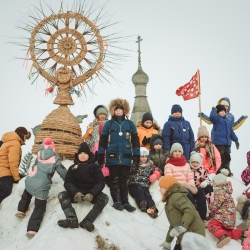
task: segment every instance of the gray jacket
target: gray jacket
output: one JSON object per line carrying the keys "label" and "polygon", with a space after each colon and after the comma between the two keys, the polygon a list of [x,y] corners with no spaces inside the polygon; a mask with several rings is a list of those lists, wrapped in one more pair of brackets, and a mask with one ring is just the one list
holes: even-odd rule
{"label": "gray jacket", "polygon": [[51,147],[46,148],[45,149],[43,145],[39,147],[36,161],[32,168],[32,172],[30,172],[26,178],[25,183],[25,187],[28,192],[32,195],[38,198],[46,200],[48,196],[49,191],[51,187],[52,180],[53,174],[54,176],[55,171],[57,171],[61,178],[64,180],[67,173],[67,169],[62,165],[60,160],[56,155],[56,154]]}

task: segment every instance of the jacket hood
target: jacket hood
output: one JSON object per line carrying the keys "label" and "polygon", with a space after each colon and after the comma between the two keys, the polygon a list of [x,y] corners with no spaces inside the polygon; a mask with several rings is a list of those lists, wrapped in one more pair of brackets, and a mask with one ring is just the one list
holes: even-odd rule
{"label": "jacket hood", "polygon": [[175,183],[171,185],[166,191],[163,196],[162,200],[163,202],[167,202],[167,201],[173,193],[182,193],[187,195],[188,194],[188,190],[186,188],[182,187],[180,183]]}
{"label": "jacket hood", "polygon": [[52,148],[50,147],[49,146],[46,150],[43,145],[39,147],[38,151],[40,154],[40,159],[43,160],[47,160],[52,157],[56,155],[56,154]]}
{"label": "jacket hood", "polygon": [[112,117],[114,114],[115,108],[119,105],[123,107],[124,109],[124,115],[127,116],[128,116],[130,111],[130,107],[128,101],[124,99],[117,98],[113,100],[112,100],[109,105],[109,112]]}
{"label": "jacket hood", "polygon": [[[152,128],[156,130],[160,133],[161,130],[159,124],[158,126],[157,122],[153,122]],[[136,127],[142,127],[146,129],[148,128],[143,127],[141,119],[140,121],[139,119],[136,123]]]}
{"label": "jacket hood", "polygon": [[15,140],[16,141],[17,141],[22,145],[24,145],[24,143],[21,138],[20,138],[16,132],[12,131],[10,132],[8,132],[3,135],[2,138],[3,143],[4,143]]}
{"label": "jacket hood", "polygon": [[228,102],[229,103],[228,114],[230,111],[231,106],[230,99],[227,97],[222,97],[224,98],[220,98],[217,103],[218,104],[220,104],[222,100],[224,100]]}
{"label": "jacket hood", "polygon": [[163,143],[163,137],[161,135],[157,134],[153,134],[150,139],[150,148],[151,150],[155,150],[153,144],[153,143],[156,139],[160,139]]}
{"label": "jacket hood", "polygon": [[232,195],[233,191],[231,182],[229,181],[223,183],[219,186],[214,186],[214,191],[217,192],[220,190],[225,190],[226,192],[227,193],[231,195]]}
{"label": "jacket hood", "polygon": [[95,163],[95,157],[93,153],[91,151],[89,154],[89,159],[85,162],[83,162],[79,161],[78,156],[76,153],[75,156],[74,162],[75,164],[79,164],[83,163],[81,164],[90,163]]}

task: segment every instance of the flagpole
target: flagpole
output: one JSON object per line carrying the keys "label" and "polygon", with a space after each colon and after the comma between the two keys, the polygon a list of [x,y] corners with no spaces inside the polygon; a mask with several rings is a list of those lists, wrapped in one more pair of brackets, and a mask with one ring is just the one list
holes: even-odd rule
{"label": "flagpole", "polygon": [[[200,96],[201,94],[200,79],[200,73],[199,69],[197,69],[198,81],[198,90],[199,94],[198,98],[199,102],[199,114],[201,111],[201,100]],[[200,126],[202,126],[202,120],[200,115]]]}

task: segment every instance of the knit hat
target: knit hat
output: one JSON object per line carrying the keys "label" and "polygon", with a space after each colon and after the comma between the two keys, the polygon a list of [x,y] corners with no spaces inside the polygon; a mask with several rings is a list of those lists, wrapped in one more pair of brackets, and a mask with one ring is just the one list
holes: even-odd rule
{"label": "knit hat", "polygon": [[80,145],[78,149],[77,155],[78,155],[83,152],[84,152],[89,155],[89,158],[91,156],[91,152],[87,143],[85,142],[84,142],[81,144]]}
{"label": "knit hat", "polygon": [[194,162],[198,162],[199,164],[200,165],[196,168],[193,167],[192,164],[190,164],[191,168],[198,169],[202,164],[203,159],[203,155],[202,154],[195,151],[192,151],[190,154],[190,163]]}
{"label": "knit hat", "polygon": [[226,113],[226,109],[224,105],[219,104],[219,105],[216,106],[217,111],[217,115],[220,111],[224,110]]}
{"label": "knit hat", "polygon": [[158,144],[162,146],[163,144],[162,140],[159,138],[157,138],[157,139],[153,141],[153,146],[158,145]]}
{"label": "knit hat", "polygon": [[161,177],[159,181],[158,185],[163,188],[168,189],[169,187],[170,186],[175,183],[178,183],[177,179],[172,176],[168,175]]}
{"label": "knit hat", "polygon": [[17,127],[15,131],[22,140],[24,143],[25,139],[29,139],[31,137],[31,133],[28,131],[27,130],[25,127]]}
{"label": "knit hat", "polygon": [[182,249],[185,250],[211,250],[210,244],[208,240],[203,236],[202,235],[191,232],[186,232],[183,236],[181,243]]}
{"label": "knit hat", "polygon": [[151,113],[149,112],[147,112],[143,115],[142,120],[142,124],[146,121],[150,120],[151,121],[153,122],[153,117]]}
{"label": "knit hat", "polygon": [[148,156],[149,154],[149,150],[148,149],[144,147],[140,147],[140,156]]}
{"label": "knit hat", "polygon": [[227,178],[224,174],[220,173],[216,175],[215,175],[213,179],[213,183],[216,185],[219,185],[225,182],[227,182]]}
{"label": "knit hat", "polygon": [[176,150],[182,151],[181,152],[183,156],[183,149],[181,144],[179,143],[174,143],[171,148],[170,150],[170,154],[171,154]]}
{"label": "knit hat", "polygon": [[228,101],[224,100],[223,100],[219,103],[222,105],[229,106],[229,105]]}
{"label": "knit hat", "polygon": [[206,127],[207,126],[200,126],[198,129],[197,138],[199,138],[203,136],[205,136],[209,138],[209,133]]}
{"label": "knit hat", "polygon": [[102,105],[98,105],[94,110],[93,112],[95,117],[96,117],[97,119],[100,114],[106,114],[104,115],[108,116],[108,111],[106,106]]}
{"label": "knit hat", "polygon": [[50,137],[46,137],[43,141],[43,143],[42,143],[45,149],[48,149],[46,148],[51,147],[55,152],[55,145],[53,141]]}
{"label": "knit hat", "polygon": [[175,104],[172,106],[171,113],[172,114],[179,111],[181,113],[182,113],[182,109],[180,105],[176,104]]}

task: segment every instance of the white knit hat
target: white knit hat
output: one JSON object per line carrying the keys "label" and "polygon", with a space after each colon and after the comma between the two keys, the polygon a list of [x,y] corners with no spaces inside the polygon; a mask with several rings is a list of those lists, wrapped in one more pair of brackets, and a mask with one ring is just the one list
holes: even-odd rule
{"label": "white knit hat", "polygon": [[220,173],[216,175],[215,175],[213,179],[213,183],[216,185],[219,185],[225,182],[227,182],[227,178],[224,174]]}
{"label": "white knit hat", "polygon": [[[190,154],[190,164],[191,168],[198,169],[202,164],[203,159],[203,155],[202,154],[195,151],[192,151]],[[194,161],[199,163],[199,166],[195,168],[193,167],[191,163],[194,162]]]}
{"label": "white knit hat", "polygon": [[171,154],[176,150],[182,151],[181,152],[183,156],[183,149],[181,144],[179,143],[174,143],[171,148],[170,153]]}
{"label": "white knit hat", "polygon": [[148,149],[144,147],[140,147],[140,156],[148,156],[149,154],[149,150]]}
{"label": "white knit hat", "polygon": [[219,103],[222,105],[229,106],[229,105],[228,101],[224,100],[223,100]]}
{"label": "white knit hat", "polygon": [[188,233],[185,233],[182,239],[181,244],[183,250],[211,250],[210,244],[208,240],[203,236],[195,233],[190,232],[186,232]]}

